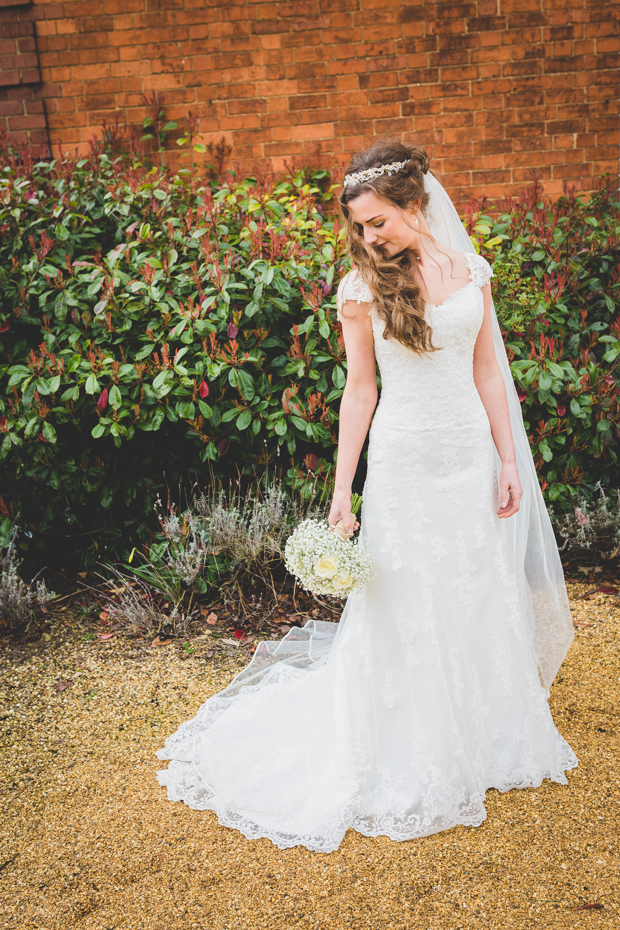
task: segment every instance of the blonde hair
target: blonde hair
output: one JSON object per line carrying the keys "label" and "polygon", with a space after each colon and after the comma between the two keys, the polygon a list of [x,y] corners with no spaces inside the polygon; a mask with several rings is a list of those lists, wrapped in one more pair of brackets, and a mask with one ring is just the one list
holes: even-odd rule
{"label": "blonde hair", "polygon": [[345,175],[349,175],[396,162],[405,162],[404,167],[395,172],[345,186],[340,197],[340,205],[347,233],[347,248],[355,266],[372,293],[374,305],[380,318],[385,321],[384,338],[393,338],[419,354],[436,351],[432,341],[432,330],[425,319],[425,301],[420,287],[415,281],[413,272],[419,257],[409,249],[388,258],[379,248],[368,245],[364,239],[362,227],[354,221],[347,205],[366,191],[371,190],[382,200],[402,210],[409,208],[413,202],[420,201],[423,214],[429,199],[424,184],[424,175],[429,169],[430,160],[425,150],[419,147],[406,145],[398,140],[380,140],[353,158]]}

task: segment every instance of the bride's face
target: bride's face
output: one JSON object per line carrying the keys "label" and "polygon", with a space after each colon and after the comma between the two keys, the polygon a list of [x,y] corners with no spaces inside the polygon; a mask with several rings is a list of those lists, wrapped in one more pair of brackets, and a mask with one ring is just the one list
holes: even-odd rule
{"label": "bride's face", "polygon": [[390,256],[397,254],[406,249],[414,247],[419,237],[414,229],[416,214],[414,207],[402,212],[395,206],[381,199],[372,191],[366,191],[347,204],[352,218],[361,228],[366,243],[376,248],[380,248]]}

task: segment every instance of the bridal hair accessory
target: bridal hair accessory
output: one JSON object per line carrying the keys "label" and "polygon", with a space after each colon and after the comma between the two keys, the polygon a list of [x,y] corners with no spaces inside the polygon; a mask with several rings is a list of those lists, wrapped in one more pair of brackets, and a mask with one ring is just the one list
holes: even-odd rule
{"label": "bridal hair accessory", "polygon": [[344,178],[343,184],[345,187],[350,186],[380,177],[385,174],[389,176],[395,173],[403,168],[407,165],[407,161],[402,161],[367,169],[359,172],[347,175]]}

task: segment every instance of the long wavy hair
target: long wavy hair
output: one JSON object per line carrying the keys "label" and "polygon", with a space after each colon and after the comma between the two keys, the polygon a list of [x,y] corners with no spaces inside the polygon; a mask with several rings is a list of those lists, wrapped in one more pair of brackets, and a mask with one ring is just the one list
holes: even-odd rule
{"label": "long wavy hair", "polygon": [[414,272],[420,257],[411,249],[389,257],[377,247],[365,243],[362,226],[354,222],[347,205],[366,191],[371,190],[381,199],[405,212],[414,201],[421,201],[421,210],[424,215],[429,198],[424,186],[424,175],[429,169],[430,161],[426,151],[420,147],[407,145],[398,140],[380,140],[353,158],[345,175],[396,162],[406,162],[405,166],[392,175],[384,175],[344,187],[340,199],[340,205],[347,233],[347,247],[354,265],[372,293],[374,306],[380,318],[385,321],[384,339],[393,338],[420,355],[438,350],[432,341],[432,330],[425,318],[425,302],[421,289],[415,280]]}

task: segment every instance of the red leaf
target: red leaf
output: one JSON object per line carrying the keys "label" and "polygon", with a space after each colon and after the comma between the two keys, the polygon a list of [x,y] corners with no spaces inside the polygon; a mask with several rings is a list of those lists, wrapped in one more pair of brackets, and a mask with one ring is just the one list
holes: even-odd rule
{"label": "red leaf", "polygon": [[101,633],[100,632],[99,637],[101,641],[106,641],[110,640],[114,638],[114,633]]}
{"label": "red leaf", "polygon": [[97,402],[97,406],[100,412],[103,413],[107,405],[108,401],[108,392],[107,388],[104,388]]}
{"label": "red leaf", "polygon": [[205,398],[209,395],[209,389],[208,385],[204,380],[200,385],[199,391],[200,397],[204,399]]}
{"label": "red leaf", "polygon": [[172,638],[163,639],[163,640],[157,637],[151,642],[151,647],[162,646],[168,645],[173,642]]}
{"label": "red leaf", "polygon": [[245,641],[247,640],[247,636],[245,632],[240,629],[238,629],[234,631],[234,635],[237,640]]}
{"label": "red leaf", "polygon": [[212,612],[207,616],[206,621],[209,625],[214,625],[216,624],[218,620],[218,616],[217,614]]}
{"label": "red leaf", "polygon": [[0,324],[0,334],[9,330],[11,325],[10,321],[6,321]]}
{"label": "red leaf", "polygon": [[220,455],[224,455],[228,451],[229,445],[229,441],[226,439],[221,439],[217,446]]}
{"label": "red leaf", "polygon": [[103,621],[107,621],[109,618],[109,613],[104,610],[99,614],[99,618]]}
{"label": "red leaf", "polygon": [[227,329],[227,334],[230,339],[235,339],[238,333],[238,327],[233,323],[229,323]]}
{"label": "red leaf", "polygon": [[38,434],[37,432],[37,439],[39,439],[39,440],[47,443],[48,441],[45,437],[40,431]]}
{"label": "red leaf", "polygon": [[559,417],[563,417],[566,413],[566,409],[565,405],[561,404],[559,404],[557,408],[557,412]]}
{"label": "red leaf", "polygon": [[55,690],[60,692],[65,690],[71,686],[74,682],[70,681],[55,682],[53,686]]}
{"label": "red leaf", "polygon": [[318,465],[318,458],[316,454],[311,453],[305,456],[305,463],[308,469],[313,472],[315,471]]}
{"label": "red leaf", "polygon": [[520,402],[523,403],[527,397],[528,396],[528,392],[520,388],[517,389],[517,394]]}
{"label": "red leaf", "polygon": [[602,585],[599,589],[600,592],[606,594],[617,594],[619,589],[609,585]]}
{"label": "red leaf", "polygon": [[579,906],[572,909],[577,911],[591,909],[603,909],[604,905],[600,903],[595,903],[589,904]]}

